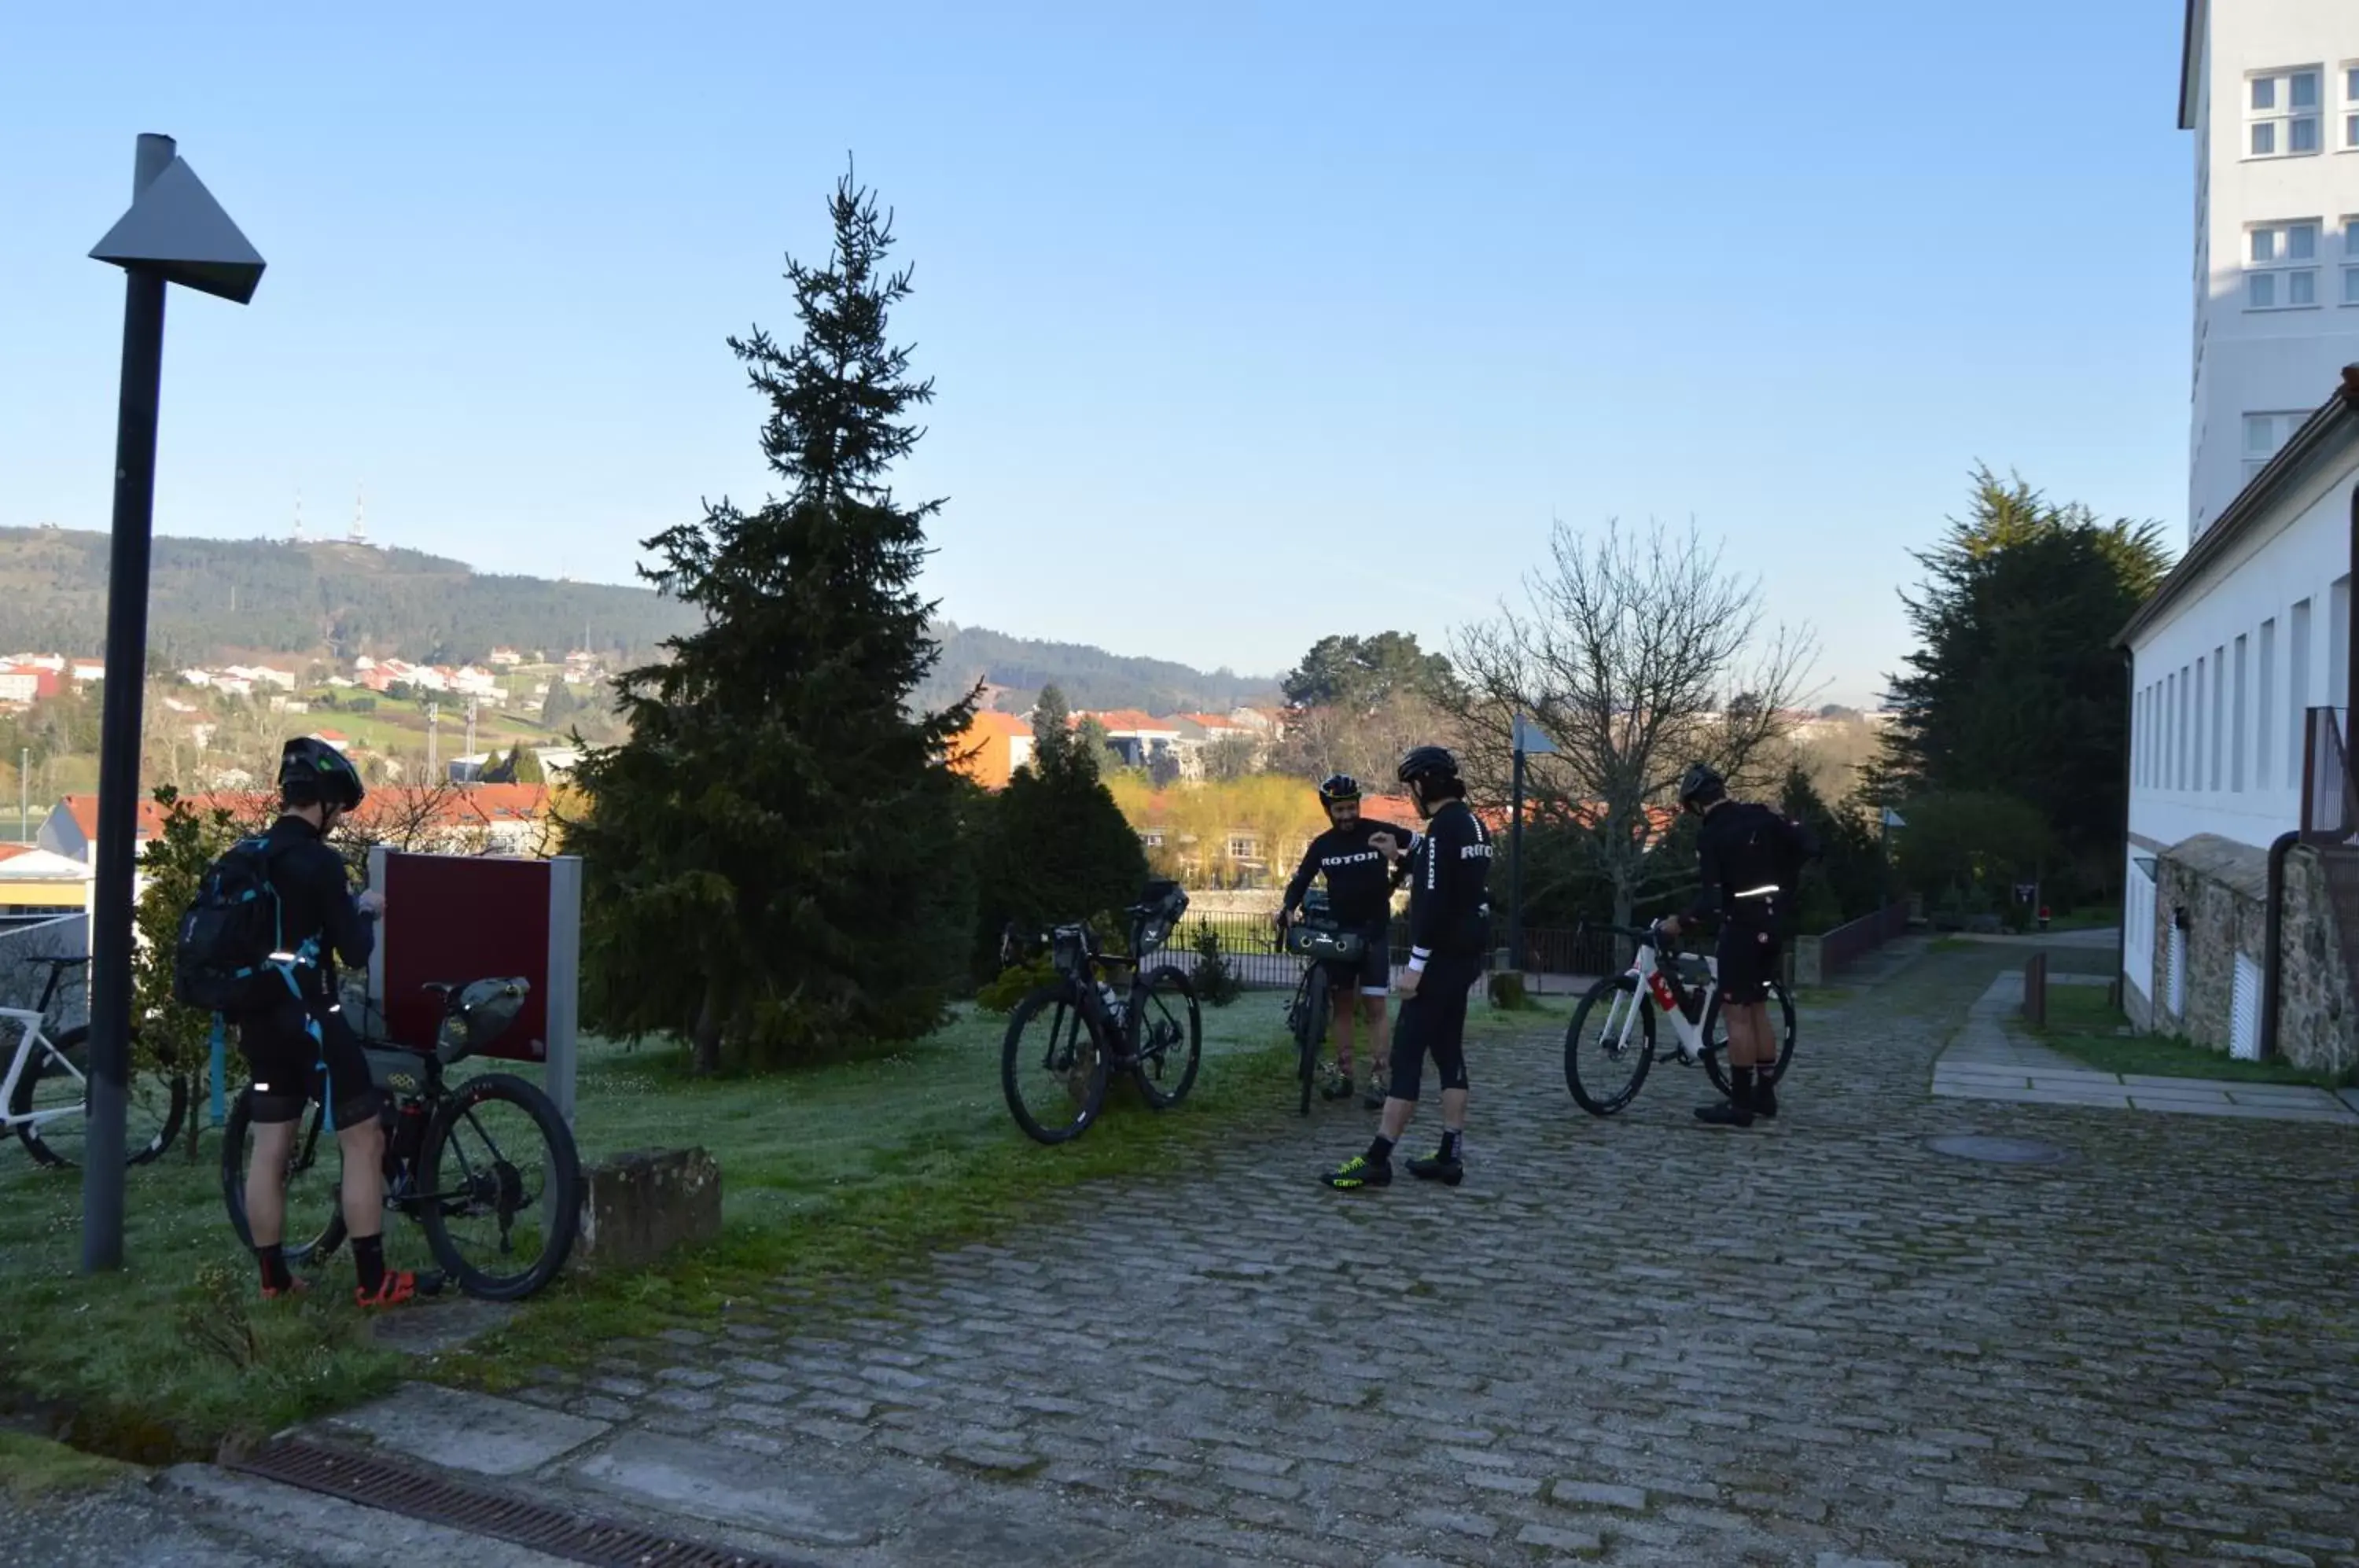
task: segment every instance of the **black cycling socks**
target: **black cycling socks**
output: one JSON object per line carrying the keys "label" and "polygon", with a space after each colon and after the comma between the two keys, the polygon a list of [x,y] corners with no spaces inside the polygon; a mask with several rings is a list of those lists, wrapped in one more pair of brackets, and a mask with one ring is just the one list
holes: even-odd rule
{"label": "black cycling socks", "polygon": [[282,1291],[291,1288],[292,1280],[283,1255],[283,1243],[254,1247],[260,1269],[262,1287],[266,1290]]}
{"label": "black cycling socks", "polygon": [[1371,1164],[1388,1164],[1395,1144],[1394,1139],[1379,1135],[1374,1138],[1364,1159]]}
{"label": "black cycling socks", "polygon": [[1443,1129],[1439,1157],[1447,1160],[1457,1160],[1462,1159],[1462,1130]]}
{"label": "black cycling socks", "polygon": [[1749,1065],[1731,1068],[1731,1083],[1730,1102],[1736,1109],[1748,1111],[1752,1108],[1754,1101],[1755,1069]]}
{"label": "black cycling socks", "polygon": [[359,1289],[364,1296],[374,1297],[379,1293],[386,1273],[383,1251],[383,1239],[381,1235],[353,1238],[353,1248]]}

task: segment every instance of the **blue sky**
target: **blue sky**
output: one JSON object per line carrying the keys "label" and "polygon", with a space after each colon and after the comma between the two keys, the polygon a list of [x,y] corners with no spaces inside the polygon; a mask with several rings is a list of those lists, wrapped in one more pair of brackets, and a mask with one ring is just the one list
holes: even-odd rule
{"label": "blue sky", "polygon": [[1814,626],[1829,699],[1869,697],[1907,642],[1895,594],[1981,460],[2101,509],[2184,527],[2192,148],[2174,125],[2178,7],[2118,0],[1942,5],[1541,6],[770,4],[409,5],[392,15],[266,3],[239,16],[184,5],[38,6],[11,17],[0,93],[0,525],[106,526],[121,285],[84,254],[126,204],[134,135],[168,133],[271,263],[250,309],[177,294],[171,307],[158,517],[164,533],[284,534],[299,491],[312,528],[342,530],[364,485],[373,535],[500,570],[626,582],[643,538],[718,495],[759,495],[758,408],[721,341],[749,324],[790,325],[779,256],[819,256],[826,192],[848,155],[891,205],[919,291],[896,323],[940,391],[905,491],[948,496],[929,585],[959,621],[1251,670],[1280,670],[1323,633],[1405,627],[1434,642],[1493,605],[1545,551],[1549,521],[1692,520],[1767,590],[1772,615]]}

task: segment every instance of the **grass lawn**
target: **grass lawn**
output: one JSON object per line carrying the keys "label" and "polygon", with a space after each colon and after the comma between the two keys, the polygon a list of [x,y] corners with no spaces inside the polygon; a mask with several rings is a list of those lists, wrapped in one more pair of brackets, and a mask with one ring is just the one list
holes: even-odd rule
{"label": "grass lawn", "polygon": [[[1075,1143],[1049,1149],[1025,1140],[1006,1112],[997,1077],[1004,1018],[970,1009],[929,1039],[890,1056],[762,1078],[691,1081],[679,1051],[585,1041],[579,1070],[577,1135],[585,1161],[630,1149],[701,1144],[723,1168],[725,1232],[721,1241],[646,1274],[595,1279],[572,1272],[470,1353],[419,1364],[372,1345],[350,1305],[348,1249],[332,1258],[307,1300],[263,1304],[221,1206],[218,1134],[208,1128],[194,1166],[179,1151],[127,1174],[126,1268],[102,1279],[79,1275],[80,1172],[36,1169],[13,1143],[0,1150],[0,1399],[47,1419],[80,1447],[147,1462],[212,1454],[223,1437],[263,1433],[422,1375],[499,1387],[519,1368],[592,1356],[604,1338],[708,1317],[725,1302],[795,1285],[834,1290],[908,1266],[930,1251],[1020,1220],[1034,1199],[1060,1185],[1148,1167],[1184,1152],[1194,1140],[1292,1113],[1282,994],[1255,991],[1229,1008],[1204,1008],[1205,1063],[1190,1098],[1173,1112],[1153,1115],[1118,1086],[1104,1118]],[[431,1263],[419,1231],[397,1218],[387,1225],[387,1253],[397,1268]]]}
{"label": "grass lawn", "polygon": [[0,1487],[12,1501],[24,1504],[56,1494],[99,1489],[132,1473],[119,1462],[83,1453],[64,1444],[0,1428]]}
{"label": "grass lawn", "polygon": [[2044,1029],[2033,1031],[2047,1045],[2105,1073],[2245,1082],[2338,1086],[2333,1075],[2305,1072],[2282,1062],[2244,1062],[2177,1038],[2154,1035],[2119,1035],[2114,1031],[2128,1025],[2125,1016],[2108,1002],[2103,986],[2050,985],[2048,995],[2048,1021]]}

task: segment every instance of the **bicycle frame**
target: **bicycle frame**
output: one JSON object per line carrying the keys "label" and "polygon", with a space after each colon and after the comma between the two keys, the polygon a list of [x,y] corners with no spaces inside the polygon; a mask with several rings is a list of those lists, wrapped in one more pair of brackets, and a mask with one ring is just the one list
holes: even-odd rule
{"label": "bicycle frame", "polygon": [[78,1104],[35,1111],[22,1116],[12,1116],[5,1107],[14,1103],[16,1087],[26,1071],[37,1059],[37,1052],[56,1063],[86,1086],[88,1079],[49,1041],[43,1029],[44,1013],[26,1009],[0,1008],[0,1018],[17,1026],[21,1033],[5,1078],[0,1078],[0,1130],[13,1130],[18,1127],[37,1126],[63,1117],[82,1116],[83,1108]]}
{"label": "bicycle frame", "polygon": [[[1611,1037],[1617,1051],[1628,1046],[1640,1007],[1649,1002],[1669,1021],[1677,1039],[1678,1054],[1689,1066],[1701,1062],[1705,1053],[1704,1020],[1712,1017],[1712,1005],[1717,991],[1717,958],[1704,954],[1701,959],[1711,977],[1698,996],[1695,1019],[1690,1020],[1675,994],[1667,999],[1663,993],[1676,983],[1662,972],[1660,953],[1651,942],[1641,942],[1625,975],[1635,983],[1627,992],[1617,992],[1600,1038]],[[1626,1011],[1616,1016],[1626,996],[1630,1004]]]}

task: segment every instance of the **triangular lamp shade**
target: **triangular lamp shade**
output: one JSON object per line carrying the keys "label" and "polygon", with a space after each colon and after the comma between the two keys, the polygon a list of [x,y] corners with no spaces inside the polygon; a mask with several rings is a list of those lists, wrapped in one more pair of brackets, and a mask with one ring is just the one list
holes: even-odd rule
{"label": "triangular lamp shade", "polygon": [[177,158],[136,199],[133,206],[91,252],[92,258],[123,267],[154,270],[171,282],[241,304],[250,302],[266,265],[185,161]]}

